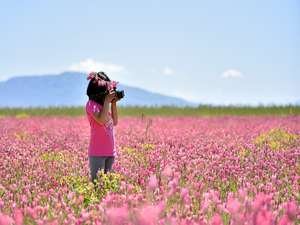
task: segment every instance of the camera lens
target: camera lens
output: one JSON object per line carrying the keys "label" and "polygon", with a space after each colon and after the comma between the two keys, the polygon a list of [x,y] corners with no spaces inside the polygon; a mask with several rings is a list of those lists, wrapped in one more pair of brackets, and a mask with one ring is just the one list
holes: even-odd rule
{"label": "camera lens", "polygon": [[117,98],[120,99],[124,97],[124,90],[120,91],[116,91]]}

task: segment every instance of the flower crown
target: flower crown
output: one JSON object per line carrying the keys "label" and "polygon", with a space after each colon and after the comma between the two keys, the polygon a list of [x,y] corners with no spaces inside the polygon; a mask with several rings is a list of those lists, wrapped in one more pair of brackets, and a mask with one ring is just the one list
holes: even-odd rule
{"label": "flower crown", "polygon": [[94,79],[93,83],[95,83],[99,86],[106,86],[108,90],[111,90],[116,89],[117,85],[120,82],[114,81],[107,81],[103,79],[106,74],[102,72],[90,72],[87,77],[87,80],[91,80]]}

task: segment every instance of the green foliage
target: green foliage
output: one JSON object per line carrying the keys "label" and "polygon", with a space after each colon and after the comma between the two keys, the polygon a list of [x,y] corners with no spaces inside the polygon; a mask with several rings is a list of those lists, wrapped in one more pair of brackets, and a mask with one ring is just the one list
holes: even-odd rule
{"label": "green foliage", "polygon": [[253,156],[251,149],[243,147],[241,147],[237,153],[237,155],[242,166],[247,160],[248,160],[254,157]]}
{"label": "green foliage", "polygon": [[105,174],[103,170],[100,170],[98,173],[98,178],[97,183],[99,187],[99,193],[101,198],[110,192],[118,192],[120,189],[122,177],[122,175],[117,173],[110,172]]}
{"label": "green foliage", "polygon": [[[126,107],[122,106],[118,106],[118,111],[120,116],[140,116],[143,118],[146,116],[213,116],[236,115],[300,115],[300,106],[293,105],[277,106],[258,106],[254,107],[248,106],[224,106],[204,105],[200,105],[197,107],[181,107],[169,106],[153,107],[131,106]],[[4,108],[0,108],[0,118],[3,116],[14,116],[18,118],[26,118],[32,116],[80,116],[85,115],[85,110],[83,105],[78,107],[42,107],[14,108],[8,107]]]}
{"label": "green foliage", "polygon": [[142,143],[142,148],[146,150],[153,150],[155,146],[154,144],[148,143],[144,143],[143,145]]}
{"label": "green foliage", "polygon": [[222,219],[224,225],[229,225],[230,223],[230,214],[228,213],[223,212],[221,215]]}
{"label": "green foliage", "polygon": [[24,219],[23,223],[27,225],[36,225],[37,224],[33,218],[29,216],[25,216]]}
{"label": "green foliage", "polygon": [[106,195],[110,192],[117,192],[120,190],[121,178],[122,178],[120,174],[114,173],[110,173],[104,174],[104,172],[103,171],[99,171],[98,176],[98,180],[96,180],[96,186],[91,182],[90,182],[88,177],[86,176],[71,175],[62,177],[60,181],[62,183],[66,183],[71,190],[79,195],[83,195],[83,201],[84,207],[86,207],[91,204],[97,203]]}
{"label": "green foliage", "polygon": [[0,186],[0,197],[3,197],[5,193],[5,191],[4,187]]}
{"label": "green foliage", "polygon": [[29,118],[29,115],[28,114],[24,112],[21,112],[17,114],[16,117],[16,118],[20,119],[25,118]]}
{"label": "green foliage", "polygon": [[255,145],[259,147],[268,146],[270,149],[275,150],[285,150],[289,148],[294,147],[297,143],[299,137],[295,134],[292,134],[280,128],[274,128],[269,131],[265,133],[263,133],[256,137],[254,141]]}
{"label": "green foliage", "polygon": [[141,117],[148,116],[213,116],[236,115],[300,115],[300,106],[286,105],[288,106],[259,106],[255,107],[247,106],[222,106],[204,105],[200,105],[197,107],[176,107],[172,106],[152,107],[121,107],[119,111],[121,115],[130,116],[143,116]]}
{"label": "green foliage", "polygon": [[55,161],[62,162],[67,160],[69,158],[66,155],[61,152],[46,152],[44,153],[40,156],[42,160],[47,161]]}
{"label": "green foliage", "polygon": [[172,211],[172,209],[173,209],[180,206],[182,202],[181,197],[180,199],[180,194],[176,192],[177,193],[175,193],[169,197],[168,198],[166,204],[165,211],[168,213]]}
{"label": "green foliage", "polygon": [[122,147],[122,152],[130,158],[133,164],[137,164],[137,168],[143,167],[141,168],[147,168],[149,165],[148,155],[147,152],[153,148],[146,147],[148,148],[137,149],[129,147],[124,147],[123,149]]}
{"label": "green foliage", "polygon": [[232,179],[229,179],[224,182],[220,180],[217,180],[214,185],[214,187],[218,190],[220,194],[220,198],[223,200],[225,200],[227,197],[229,192],[237,192],[238,188],[238,183],[235,178],[230,178]]}
{"label": "green foliage", "polygon": [[242,148],[238,153],[240,159],[243,159],[248,158],[251,154],[251,150],[246,148]]}
{"label": "green foliage", "polygon": [[84,197],[84,202],[87,206],[88,204],[89,203],[94,203],[99,201],[99,200],[93,187],[93,184],[89,182],[87,177],[83,176],[69,175],[70,176],[65,176],[61,178],[60,183],[64,183],[67,184],[70,189],[74,192]]}

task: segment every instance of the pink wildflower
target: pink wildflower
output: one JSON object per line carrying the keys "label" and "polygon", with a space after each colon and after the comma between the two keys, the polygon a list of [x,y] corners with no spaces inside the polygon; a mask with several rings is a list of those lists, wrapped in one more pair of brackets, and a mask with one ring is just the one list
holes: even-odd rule
{"label": "pink wildflower", "polygon": [[128,209],[125,207],[122,207],[118,208],[109,208],[106,213],[108,220],[111,223],[109,224],[120,225],[126,223],[127,220],[128,222]]}
{"label": "pink wildflower", "polygon": [[14,222],[12,218],[10,216],[3,214],[0,212],[0,225],[12,225]]}
{"label": "pink wildflower", "polygon": [[151,205],[147,205],[140,209],[140,210],[137,214],[137,216],[138,224],[147,225],[155,225],[159,219],[159,215],[161,211],[161,207],[159,206]]}
{"label": "pink wildflower", "polygon": [[289,218],[289,219],[294,220],[299,212],[299,210],[297,204],[293,201],[289,202],[286,205],[285,210],[286,208],[286,213]]}
{"label": "pink wildflower", "polygon": [[15,224],[18,225],[22,225],[23,223],[23,219],[24,219],[22,211],[20,209],[16,208],[14,211],[14,216]]}
{"label": "pink wildflower", "polygon": [[280,218],[280,219],[278,223],[278,225],[292,225],[293,221],[289,219],[289,218],[286,214],[284,215]]}
{"label": "pink wildflower", "polygon": [[211,220],[211,225],[223,225],[222,219],[220,215],[217,213],[216,215],[215,213]]}
{"label": "pink wildflower", "polygon": [[239,201],[235,198],[229,198],[227,202],[227,206],[226,207],[231,214],[234,214],[238,212],[240,207],[240,205]]}
{"label": "pink wildflower", "polygon": [[263,208],[261,209],[260,209],[254,217],[254,225],[270,225],[274,224],[274,222],[273,217],[271,212]]}
{"label": "pink wildflower", "polygon": [[157,176],[152,174],[149,179],[148,186],[149,189],[151,190],[155,190],[158,186],[158,182],[156,177]]}

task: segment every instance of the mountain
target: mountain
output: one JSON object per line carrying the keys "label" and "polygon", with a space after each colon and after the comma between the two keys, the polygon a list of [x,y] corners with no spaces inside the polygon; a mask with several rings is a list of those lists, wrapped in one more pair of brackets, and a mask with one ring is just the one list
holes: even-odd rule
{"label": "mountain", "polygon": [[[88,98],[86,94],[86,89],[89,81],[86,78],[86,74],[75,72],[66,72],[56,75],[22,76],[12,78],[6,81],[0,82],[0,107],[37,107],[60,106],[84,106]],[[118,90],[125,90],[125,95],[124,99],[120,100],[118,104],[125,106],[161,106],[165,105],[184,106],[195,106],[195,104],[179,98],[160,94],[148,91],[140,88],[119,84],[118,86]]]}

